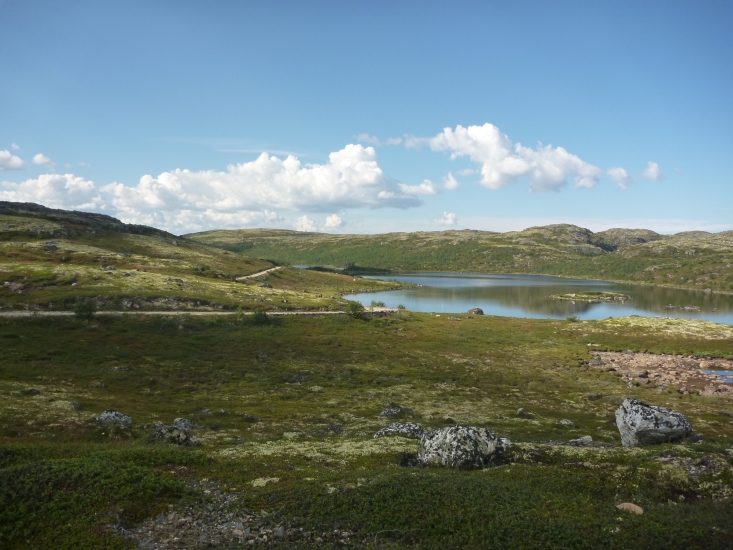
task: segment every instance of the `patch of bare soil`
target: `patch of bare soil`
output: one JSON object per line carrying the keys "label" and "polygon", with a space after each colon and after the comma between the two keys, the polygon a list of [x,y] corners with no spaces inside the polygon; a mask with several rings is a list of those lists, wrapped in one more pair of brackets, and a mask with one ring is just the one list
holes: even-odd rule
{"label": "patch of bare soil", "polygon": [[705,370],[726,370],[733,371],[733,361],[724,359],[703,359],[685,356],[622,352],[595,352],[590,365],[613,373],[620,377],[629,387],[649,384],[664,389],[672,386],[677,387],[680,394],[697,393],[703,396],[720,396],[733,398],[733,385],[727,384],[720,376],[703,372]]}

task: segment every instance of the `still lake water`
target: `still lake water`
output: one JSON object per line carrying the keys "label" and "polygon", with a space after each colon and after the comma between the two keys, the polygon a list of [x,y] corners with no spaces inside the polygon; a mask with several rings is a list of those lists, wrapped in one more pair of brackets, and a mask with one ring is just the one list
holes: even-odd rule
{"label": "still lake water", "polygon": [[[433,272],[369,277],[371,278],[426,285],[420,288],[348,295],[343,297],[357,301],[368,307],[373,300],[384,302],[387,307],[397,307],[400,303],[409,310],[419,312],[460,313],[479,306],[487,315],[519,317],[564,319],[573,315],[585,320],[634,315],[656,317],[679,317],[710,320],[715,322],[733,324],[733,295],[650,286],[535,275],[448,273]],[[615,292],[629,295],[631,299],[625,302],[585,303],[552,299],[553,294],[579,293],[585,291]],[[685,307],[697,307],[699,311],[684,310]]]}

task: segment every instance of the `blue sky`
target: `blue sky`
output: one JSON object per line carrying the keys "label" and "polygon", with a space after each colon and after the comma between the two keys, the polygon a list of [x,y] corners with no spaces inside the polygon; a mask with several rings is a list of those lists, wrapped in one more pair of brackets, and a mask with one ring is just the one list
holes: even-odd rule
{"label": "blue sky", "polygon": [[274,227],[364,233],[468,228],[503,231],[565,221],[598,230],[613,227],[646,227],[662,232],[733,229],[733,2],[379,2],[312,2],[74,1],[0,0],[0,200],[34,201],[54,207],[97,211],[181,233],[215,228]]}

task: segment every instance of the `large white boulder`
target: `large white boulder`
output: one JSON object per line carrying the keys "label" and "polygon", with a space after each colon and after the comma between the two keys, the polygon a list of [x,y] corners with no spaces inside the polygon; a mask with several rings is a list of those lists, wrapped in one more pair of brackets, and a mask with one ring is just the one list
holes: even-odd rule
{"label": "large white boulder", "polygon": [[453,426],[424,433],[420,441],[418,456],[418,461],[425,465],[432,466],[441,466],[459,468],[483,468],[499,464],[502,460],[511,443],[508,439],[501,438],[486,428],[482,428],[466,426]]}
{"label": "large white boulder", "polygon": [[632,398],[626,398],[616,412],[616,422],[620,433],[623,446],[634,446],[656,444],[680,440],[692,434],[692,427],[686,417],[680,413],[665,408],[649,405]]}

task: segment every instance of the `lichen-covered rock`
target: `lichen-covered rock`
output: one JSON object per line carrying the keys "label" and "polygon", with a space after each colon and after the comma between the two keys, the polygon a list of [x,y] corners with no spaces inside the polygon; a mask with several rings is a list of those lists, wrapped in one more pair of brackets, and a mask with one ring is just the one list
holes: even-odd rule
{"label": "lichen-covered rock", "polygon": [[95,418],[103,425],[112,426],[129,427],[133,422],[131,417],[117,411],[111,410],[106,410]]}
{"label": "lichen-covered rock", "polygon": [[380,415],[389,418],[398,418],[406,416],[415,416],[415,412],[411,409],[399,406],[400,405],[391,404],[390,407],[381,412]]}
{"label": "lichen-covered rock", "polygon": [[496,465],[501,463],[511,443],[508,439],[501,438],[486,428],[482,428],[466,426],[453,426],[424,433],[421,439],[418,454],[418,459],[422,464],[430,466],[441,466],[459,468],[482,468]]}
{"label": "lichen-covered rock", "polygon": [[410,422],[395,422],[379,430],[374,436],[374,438],[397,436],[412,439],[420,439],[424,433],[424,429],[418,424]]}
{"label": "lichen-covered rock", "polygon": [[186,429],[181,428],[174,426],[170,426],[164,425],[157,421],[154,426],[154,432],[153,437],[157,439],[181,446],[192,447],[197,447],[201,445],[200,441]]}
{"label": "lichen-covered rock", "polygon": [[173,427],[185,430],[191,430],[196,428],[199,426],[194,422],[184,418],[176,418],[173,422]]}
{"label": "lichen-covered rock", "polygon": [[685,416],[678,412],[664,408],[645,404],[632,398],[626,398],[616,412],[616,422],[620,433],[623,446],[634,446],[655,444],[680,440],[692,434],[692,428]]}
{"label": "lichen-covered rock", "polygon": [[467,313],[470,315],[484,315],[484,313],[482,309],[478,308],[473,308],[467,311]]}

